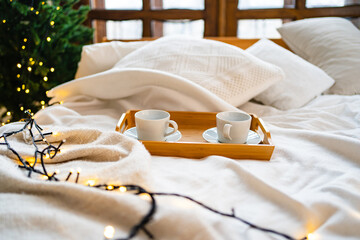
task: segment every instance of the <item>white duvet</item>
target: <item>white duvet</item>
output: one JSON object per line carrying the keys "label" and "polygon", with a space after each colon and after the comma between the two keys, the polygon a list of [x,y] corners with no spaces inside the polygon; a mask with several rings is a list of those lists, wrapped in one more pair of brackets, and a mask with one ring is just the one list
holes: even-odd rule
{"label": "white duvet", "polygon": [[[184,78],[159,71],[133,68],[108,70],[75,80],[52,90],[53,101],[64,101],[63,105],[50,106],[36,114],[35,118],[42,127],[49,131],[58,131],[59,135],[48,140],[67,139],[59,156],[46,162],[49,172],[59,169],[58,178],[65,179],[69,170],[81,168],[79,183],[75,185],[73,176],[69,182],[47,182],[34,175],[30,178],[20,169],[4,146],[0,146],[0,239],[103,239],[104,226],[114,225],[116,238],[125,238],[131,227],[137,223],[150,207],[148,201],[130,194],[115,192],[107,192],[85,186],[90,178],[99,183],[124,184],[138,184],[151,191],[177,193],[187,195],[217,210],[230,213],[233,207],[236,215],[257,225],[285,233],[295,238],[301,238],[309,234],[314,239],[360,239],[360,96],[325,95],[318,97],[302,108],[288,111],[280,111],[273,108],[249,102],[238,108],[243,111],[255,113],[263,119],[271,133],[275,148],[271,161],[235,160],[219,156],[210,156],[200,160],[169,157],[151,156],[139,142],[114,131],[118,118],[126,109],[138,109],[155,108],[173,110],[202,111],[220,111],[237,109],[210,92]],[[214,214],[186,200],[173,197],[157,196],[158,210],[146,228],[158,239],[283,239],[278,236],[252,229],[237,221]],[[25,155],[30,155],[33,149],[24,142],[23,136],[19,136],[11,141]],[[21,127],[21,122],[0,128],[0,133]],[[142,231],[135,239],[148,239]]]}

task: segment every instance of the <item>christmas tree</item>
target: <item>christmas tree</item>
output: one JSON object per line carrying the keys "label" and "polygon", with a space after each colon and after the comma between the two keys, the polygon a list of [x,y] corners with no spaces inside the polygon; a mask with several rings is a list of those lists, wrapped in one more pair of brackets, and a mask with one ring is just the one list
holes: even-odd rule
{"label": "christmas tree", "polygon": [[89,10],[89,6],[80,6],[77,10],[73,7],[79,0],[54,0],[50,1],[28,0],[0,0],[0,98],[1,118],[18,120],[25,116],[23,111],[27,110],[33,113],[47,105],[46,91],[60,84],[73,79],[79,62],[83,45],[91,42],[93,30],[82,25]]}

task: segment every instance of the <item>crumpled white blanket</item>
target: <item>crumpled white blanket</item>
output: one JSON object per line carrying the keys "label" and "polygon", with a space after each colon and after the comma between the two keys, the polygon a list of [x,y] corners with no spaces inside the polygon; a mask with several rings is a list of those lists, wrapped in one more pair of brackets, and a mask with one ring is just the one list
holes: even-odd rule
{"label": "crumpled white blanket", "polygon": [[[113,70],[79,79],[53,90],[54,101],[64,101],[64,105],[55,105],[36,113],[35,118],[45,131],[55,131],[59,133],[48,141],[67,140],[60,155],[52,160],[47,160],[47,167],[50,172],[59,169],[58,178],[65,179],[69,170],[81,168],[79,184],[75,184],[73,174],[69,182],[49,182],[35,176],[28,178],[23,170],[18,168],[13,155],[0,145],[0,239],[102,239],[105,225],[114,225],[116,238],[126,237],[129,230],[148,211],[149,203],[139,197],[118,192],[108,192],[83,186],[91,179],[99,183],[122,184],[139,184],[150,191],[179,193],[190,196],[218,210],[230,213],[233,207],[236,215],[260,226],[270,228],[300,238],[310,233],[317,239],[359,239],[360,209],[360,96],[321,96],[300,109],[283,111],[249,102],[239,109],[255,113],[262,117],[270,131],[276,148],[270,161],[234,160],[219,156],[210,156],[201,160],[196,159],[150,156],[141,143],[113,131],[119,117],[127,108],[157,108],[173,110],[212,111],[235,110],[235,108],[204,89],[174,75],[168,75],[151,70],[130,69],[126,70]],[[147,228],[157,239],[282,239],[273,235],[252,229],[242,223],[217,215],[184,200],[172,197],[157,197],[158,205],[157,212]],[[23,134],[11,139],[11,144],[26,156],[32,153],[31,145],[25,143]],[[159,79],[157,85],[140,87],[136,82],[136,71],[139,76],[146,76],[150,79]],[[125,86],[120,78],[118,86],[112,77],[115,72],[134,79]],[[21,122],[0,127],[0,134],[21,127]],[[136,239],[148,239],[144,233],[140,233]],[[179,85],[168,85],[169,79]],[[162,100],[163,95],[173,95]]]}

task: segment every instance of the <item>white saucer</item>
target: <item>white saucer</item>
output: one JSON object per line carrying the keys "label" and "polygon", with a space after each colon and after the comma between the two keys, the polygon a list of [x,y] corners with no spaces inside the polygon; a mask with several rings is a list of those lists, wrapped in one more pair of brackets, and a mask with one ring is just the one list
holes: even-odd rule
{"label": "white saucer", "polygon": [[[165,136],[165,141],[168,142],[176,142],[181,139],[182,135],[180,132],[181,131],[176,131],[176,132],[166,137]],[[134,127],[129,129],[124,132],[124,135],[137,139],[138,139],[137,134],[137,132],[136,127]],[[173,130],[173,128],[169,127],[167,131],[168,132],[174,131]]]}
{"label": "white saucer", "polygon": [[[215,127],[213,128],[207,129],[207,130],[203,132],[203,138],[207,141],[211,143],[220,143],[218,140],[217,128]],[[249,132],[247,140],[245,144],[258,144],[262,141],[260,135],[257,133],[251,130],[249,130]]]}

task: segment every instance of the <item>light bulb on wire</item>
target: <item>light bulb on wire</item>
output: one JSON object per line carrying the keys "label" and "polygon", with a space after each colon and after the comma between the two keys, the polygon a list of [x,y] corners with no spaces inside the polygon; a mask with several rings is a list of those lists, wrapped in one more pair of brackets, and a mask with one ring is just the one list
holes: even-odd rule
{"label": "light bulb on wire", "polygon": [[114,227],[110,226],[106,226],[104,230],[104,235],[106,239],[112,239],[114,236],[115,231]]}

